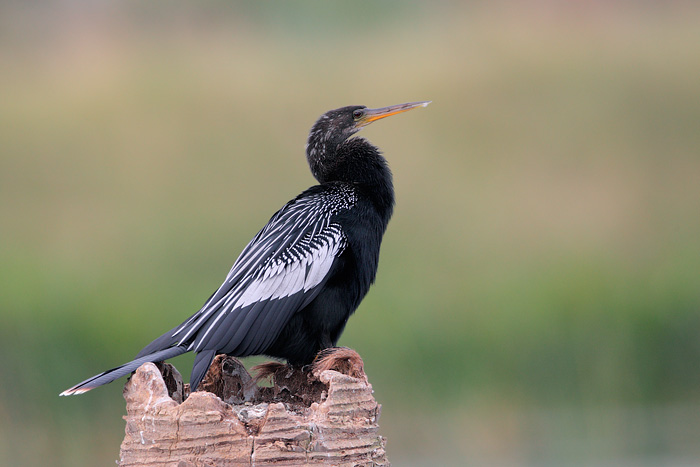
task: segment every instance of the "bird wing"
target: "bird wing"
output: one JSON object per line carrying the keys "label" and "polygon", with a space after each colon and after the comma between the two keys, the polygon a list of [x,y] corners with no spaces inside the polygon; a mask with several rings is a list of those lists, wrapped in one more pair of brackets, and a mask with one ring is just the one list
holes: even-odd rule
{"label": "bird wing", "polygon": [[273,342],[291,316],[315,298],[325,282],[334,263],[347,246],[347,239],[340,225],[332,221],[334,214],[355,204],[355,195],[351,188],[322,189],[314,187],[288,203],[270,219],[268,223],[244,249],[234,264],[223,283],[198,312],[174,330],[171,337],[177,339],[177,345],[187,345],[190,351],[212,350],[244,356],[262,352]]}

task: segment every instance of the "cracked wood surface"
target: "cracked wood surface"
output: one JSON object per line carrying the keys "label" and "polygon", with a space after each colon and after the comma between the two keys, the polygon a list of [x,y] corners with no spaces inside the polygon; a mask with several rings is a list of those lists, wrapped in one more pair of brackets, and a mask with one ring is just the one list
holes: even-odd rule
{"label": "cracked wood surface", "polygon": [[[341,357],[319,366],[314,374],[291,371],[280,365],[272,375],[273,387],[258,387],[239,362],[231,357],[218,356],[212,364],[206,383],[213,392],[197,391],[181,402],[187,391],[179,374],[171,365],[146,363],[137,370],[125,386],[124,394],[127,404],[126,427],[118,466],[196,467],[213,466],[231,467],[246,466],[389,466],[385,451],[385,439],[378,434],[379,405],[374,399],[358,355],[349,349],[344,349]],[[353,363],[351,371],[347,371],[348,362]]]}

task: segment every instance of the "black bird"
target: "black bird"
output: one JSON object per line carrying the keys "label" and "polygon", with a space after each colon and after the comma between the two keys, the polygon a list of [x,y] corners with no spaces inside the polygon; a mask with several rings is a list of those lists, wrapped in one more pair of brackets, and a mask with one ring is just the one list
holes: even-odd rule
{"label": "black bird", "polygon": [[146,362],[159,362],[190,351],[196,354],[190,380],[192,392],[196,389],[217,353],[239,357],[262,354],[286,360],[292,367],[310,364],[320,350],[335,346],[348,320],[368,291],[376,276],[381,241],[393,211],[394,193],[391,172],[379,149],[362,137],[350,138],[363,127],[376,120],[427,105],[427,101],[373,109],[362,106],[349,106],[330,111],[321,116],[311,129],[306,148],[307,159],[312,173],[320,184],[308,189],[282,207],[243,250],[221,286],[206,302],[201,309],[184,322],[148,344],[132,361],[92,377],[64,391],[61,395],[81,394],[130,373]]}

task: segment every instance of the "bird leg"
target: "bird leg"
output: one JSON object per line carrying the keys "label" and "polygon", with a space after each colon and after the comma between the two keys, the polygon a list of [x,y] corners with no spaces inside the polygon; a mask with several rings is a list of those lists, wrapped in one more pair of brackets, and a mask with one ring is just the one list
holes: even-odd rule
{"label": "bird leg", "polygon": [[321,349],[319,353],[331,348],[335,348],[334,343],[333,343],[329,333],[325,332],[324,332],[321,337]]}

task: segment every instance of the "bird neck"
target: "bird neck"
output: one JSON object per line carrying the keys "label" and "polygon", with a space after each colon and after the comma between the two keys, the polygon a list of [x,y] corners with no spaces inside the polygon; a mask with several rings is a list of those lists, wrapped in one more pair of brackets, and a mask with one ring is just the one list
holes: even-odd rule
{"label": "bird neck", "polygon": [[386,160],[381,154],[380,150],[363,138],[356,137],[347,139],[334,147],[327,145],[320,150],[316,149],[313,154],[307,152],[308,159],[312,173],[320,183],[341,182],[347,183],[355,187],[367,195],[381,214],[385,217],[387,222],[392,212],[394,204],[394,192],[392,176]]}

